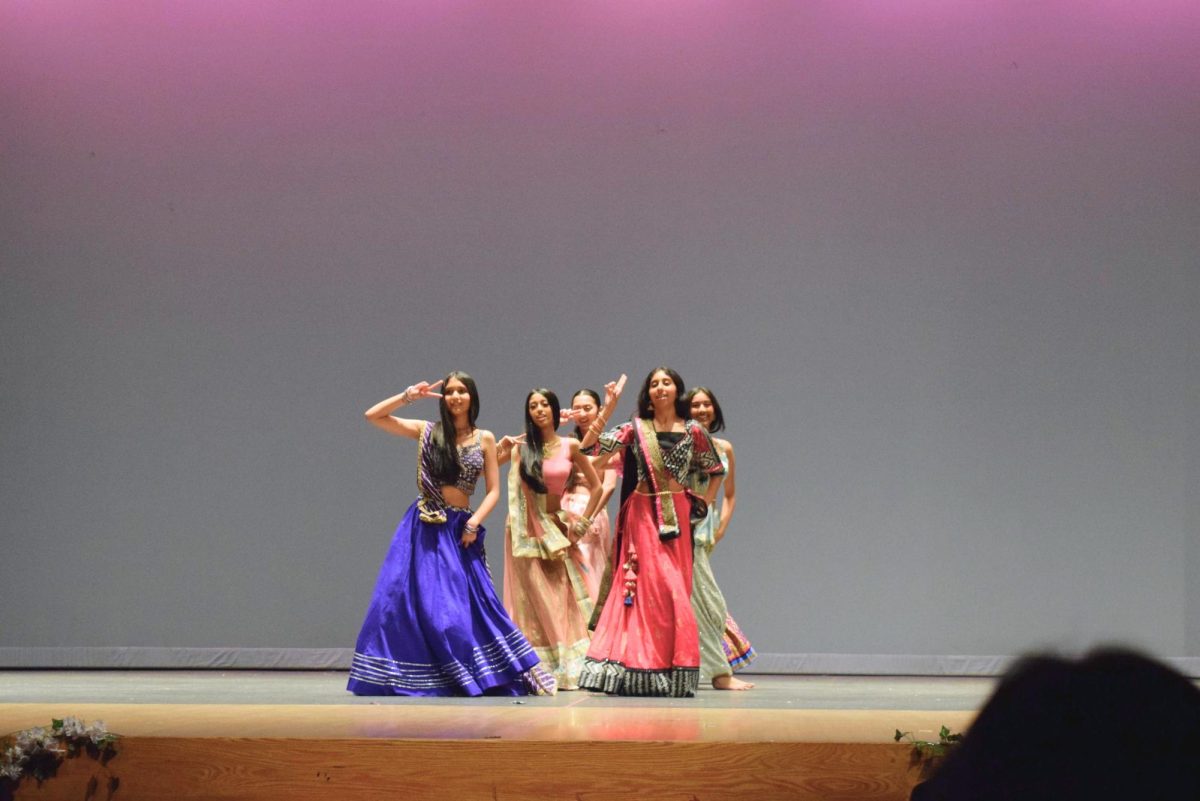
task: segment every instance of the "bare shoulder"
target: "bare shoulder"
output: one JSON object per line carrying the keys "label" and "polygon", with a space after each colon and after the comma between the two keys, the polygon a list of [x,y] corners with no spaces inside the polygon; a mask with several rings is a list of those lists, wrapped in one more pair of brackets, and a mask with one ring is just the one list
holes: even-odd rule
{"label": "bare shoulder", "polygon": [[479,429],[480,440],[482,444],[495,446],[496,442],[493,432],[483,429]]}
{"label": "bare shoulder", "polygon": [[733,448],[732,444],[729,440],[717,438],[714,438],[714,442],[717,448],[728,455],[732,456],[733,452]]}

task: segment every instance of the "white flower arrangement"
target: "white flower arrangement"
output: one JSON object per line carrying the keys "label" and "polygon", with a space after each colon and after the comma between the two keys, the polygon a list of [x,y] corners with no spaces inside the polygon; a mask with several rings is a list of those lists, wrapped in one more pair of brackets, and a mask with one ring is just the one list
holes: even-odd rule
{"label": "white flower arrangement", "polygon": [[[32,778],[40,784],[55,775],[64,759],[84,752],[104,765],[117,754],[115,746],[118,736],[109,732],[102,720],[88,725],[75,716],[52,720],[50,728],[36,727],[18,732],[0,739],[0,801],[9,801],[24,778]],[[110,779],[111,789],[115,789],[117,780]]]}

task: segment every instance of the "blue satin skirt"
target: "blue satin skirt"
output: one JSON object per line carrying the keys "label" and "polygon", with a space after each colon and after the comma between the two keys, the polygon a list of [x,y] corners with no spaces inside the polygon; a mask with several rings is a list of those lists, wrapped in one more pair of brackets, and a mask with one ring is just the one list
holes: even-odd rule
{"label": "blue satin skirt", "polygon": [[464,549],[459,540],[470,511],[448,508],[446,523],[434,524],[421,521],[414,501],[400,523],[384,561],[356,645],[348,689],[358,695],[451,696],[522,695],[540,691],[529,675],[540,662],[532,647],[513,622],[497,597],[484,554],[485,530],[481,527],[475,543]]}

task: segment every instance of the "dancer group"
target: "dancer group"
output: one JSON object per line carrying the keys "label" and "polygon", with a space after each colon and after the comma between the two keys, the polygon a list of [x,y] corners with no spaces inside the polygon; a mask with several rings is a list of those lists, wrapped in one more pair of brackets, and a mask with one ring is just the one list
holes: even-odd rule
{"label": "dancer group", "polygon": [[[535,388],[525,397],[525,432],[499,438],[475,426],[480,400],[474,380],[458,371],[435,383],[420,382],[366,410],[367,420],[385,431],[418,440],[418,496],[399,525],[382,566],[355,648],[348,689],[359,695],[455,696],[549,694],[559,690],[588,689],[617,695],[689,697],[707,680],[717,689],[751,689],[732,673],[752,660],[755,652],[729,615],[708,556],[725,535],[736,501],[733,445],[712,435],[724,429],[723,412],[712,391],[702,386],[687,392],[677,372],[660,366],[646,376],[631,420],[606,430],[625,385],[625,376],[605,385],[604,397],[586,388],[575,393],[567,410],[550,388]],[[503,604],[496,592],[486,563],[484,520],[500,499],[499,467],[508,463]],[[439,421],[400,418],[392,413],[424,398],[438,399]],[[612,527],[605,507],[620,483],[620,511]],[[487,494],[473,511],[469,501],[481,474]],[[559,427],[574,421],[573,437],[559,434]],[[723,509],[715,503],[723,485]]]}

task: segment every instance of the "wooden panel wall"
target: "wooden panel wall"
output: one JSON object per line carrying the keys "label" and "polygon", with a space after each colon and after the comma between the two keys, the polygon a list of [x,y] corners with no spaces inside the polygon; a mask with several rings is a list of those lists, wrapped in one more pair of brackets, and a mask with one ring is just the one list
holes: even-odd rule
{"label": "wooden panel wall", "polygon": [[365,801],[420,801],[427,798],[454,801],[636,801],[906,801],[917,776],[909,767],[909,747],[882,743],[732,742],[562,742],[494,740],[428,740],[130,737],[123,739],[119,756],[105,768],[83,757],[68,761],[59,776],[39,788],[29,781],[19,790],[15,801],[103,801],[109,798],[109,777],[120,780],[111,801],[319,801],[361,799]]}

